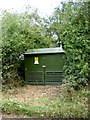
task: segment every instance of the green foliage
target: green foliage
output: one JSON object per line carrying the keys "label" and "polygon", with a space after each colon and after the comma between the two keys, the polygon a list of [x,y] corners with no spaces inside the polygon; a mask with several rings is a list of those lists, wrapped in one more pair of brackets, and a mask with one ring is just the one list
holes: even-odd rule
{"label": "green foliage", "polygon": [[10,13],[6,11],[3,11],[2,23],[2,66],[3,78],[2,83],[5,84],[12,84],[16,86],[19,84],[17,83],[25,83],[23,82],[24,76],[24,64],[22,60],[21,62],[20,56],[29,49],[38,48],[42,48],[51,46],[50,45],[50,40],[48,43],[47,39],[48,40],[47,36],[43,35],[44,28],[42,26],[42,22],[40,17],[38,16],[37,11],[30,12],[30,10],[28,7],[25,12],[22,14],[14,13]]}
{"label": "green foliage", "polygon": [[[89,54],[90,48],[89,34],[88,28],[89,22],[88,17],[89,19],[88,10],[89,4],[87,3],[76,3],[71,2],[67,3],[62,3],[62,9],[58,8],[56,8],[54,13],[53,16],[50,17],[51,24],[50,26],[50,30],[54,33],[52,34],[57,36],[57,41],[61,41],[63,46],[63,48],[66,52],[65,58],[66,58],[65,64],[64,67],[64,77],[65,75],[64,81],[65,83],[69,83],[69,85],[75,87],[73,88],[78,89],[82,86],[86,86],[88,82],[88,74],[90,69],[89,68],[89,61],[90,57]],[[57,47],[57,42],[56,45]]]}

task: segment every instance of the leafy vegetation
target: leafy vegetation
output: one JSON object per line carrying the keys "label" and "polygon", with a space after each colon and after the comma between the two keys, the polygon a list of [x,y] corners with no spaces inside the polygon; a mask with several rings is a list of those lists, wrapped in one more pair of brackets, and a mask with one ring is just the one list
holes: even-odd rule
{"label": "leafy vegetation", "polygon": [[71,2],[67,3],[62,3],[62,9],[59,7],[56,8],[54,13],[50,18],[50,33],[51,31],[53,35],[56,35],[57,41],[58,42],[62,41],[63,48],[66,52],[66,59],[64,67],[64,82],[67,83],[71,88],[72,86],[76,89],[78,89],[83,86],[86,86],[88,82],[89,68],[89,62],[90,58],[89,54],[90,48],[89,49],[90,43],[88,36],[89,38],[88,24],[89,26],[89,19],[88,21],[89,16],[88,11],[89,7],[89,3],[76,3]]}
{"label": "leafy vegetation", "polygon": [[23,53],[29,49],[38,48],[49,47],[49,43],[50,37],[43,35],[44,28],[42,26],[42,22],[37,14],[37,11],[35,11],[31,13],[28,12],[30,11],[24,11],[26,12],[22,14],[14,13],[9,13],[5,11],[3,12],[2,25],[2,64],[3,82],[1,83],[5,84],[9,84],[8,83],[15,85],[13,86],[19,86],[17,85],[23,83],[24,76],[24,64],[22,60],[21,62],[20,55],[21,57]]}

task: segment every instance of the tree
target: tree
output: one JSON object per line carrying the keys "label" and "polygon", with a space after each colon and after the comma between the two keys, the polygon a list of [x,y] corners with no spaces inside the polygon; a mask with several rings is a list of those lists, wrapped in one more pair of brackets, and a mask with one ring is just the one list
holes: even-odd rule
{"label": "tree", "polygon": [[[64,49],[66,52],[66,60],[64,68],[64,72],[65,78],[64,77],[65,83],[68,82],[71,87],[72,85],[75,89],[81,88],[79,87],[87,85],[88,78],[89,64],[89,47],[90,43],[88,39],[88,33],[89,35],[88,28],[88,22],[89,24],[88,17],[88,3],[76,3],[70,2],[68,3],[62,3],[62,9],[61,9],[58,7],[56,8],[54,14],[50,17],[51,25],[50,23],[50,28],[51,32],[57,36],[57,41],[61,41]],[[57,44],[56,45],[57,47]]]}

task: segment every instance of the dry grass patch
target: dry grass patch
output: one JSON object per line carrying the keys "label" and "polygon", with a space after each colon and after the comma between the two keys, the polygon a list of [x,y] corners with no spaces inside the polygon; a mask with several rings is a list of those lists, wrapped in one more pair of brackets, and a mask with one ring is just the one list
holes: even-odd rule
{"label": "dry grass patch", "polygon": [[26,86],[26,87],[14,89],[12,90],[8,90],[7,92],[3,92],[2,110],[4,114],[6,114],[10,115],[10,118],[13,115],[19,116],[19,118],[22,114],[22,117],[27,117],[27,116],[35,118],[35,117],[38,118],[40,117],[45,118],[45,117],[47,118],[51,117],[50,118],[54,117],[59,118],[87,118],[89,113],[88,114],[88,110],[87,97],[88,93],[87,89],[83,88],[81,89],[83,90],[76,91],[73,89],[69,90],[71,91],[64,90],[66,89],[62,86]]}
{"label": "dry grass patch", "polygon": [[53,98],[54,98],[58,99],[60,95],[61,90],[62,92],[62,87],[60,86],[32,86],[28,85],[28,86],[22,88],[18,88],[10,90],[6,91],[8,92],[3,92],[3,94],[2,99],[6,99],[11,100],[11,99],[16,100],[17,100],[17,101],[22,103],[22,102],[30,104],[30,105],[39,106],[45,103],[47,104],[47,102],[53,100]]}

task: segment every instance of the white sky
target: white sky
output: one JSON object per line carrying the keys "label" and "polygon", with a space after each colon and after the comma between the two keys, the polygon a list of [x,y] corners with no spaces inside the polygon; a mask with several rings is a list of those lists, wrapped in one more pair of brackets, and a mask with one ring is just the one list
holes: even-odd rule
{"label": "white sky", "polygon": [[29,5],[33,8],[37,8],[38,10],[38,12],[41,17],[45,17],[47,14],[48,16],[51,15],[53,12],[55,7],[56,7],[61,4],[60,3],[61,0],[1,0],[0,3],[0,9],[12,9],[12,7],[15,11],[22,12],[24,6],[25,9],[25,6]]}

